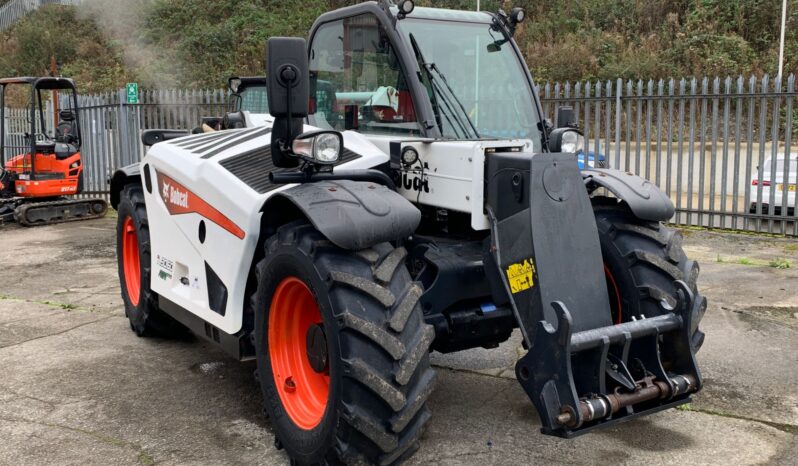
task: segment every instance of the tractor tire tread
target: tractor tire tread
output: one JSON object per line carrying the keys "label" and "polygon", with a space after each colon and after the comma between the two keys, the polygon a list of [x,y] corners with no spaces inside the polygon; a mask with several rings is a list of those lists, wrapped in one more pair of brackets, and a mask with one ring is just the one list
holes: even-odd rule
{"label": "tractor tire tread", "polygon": [[[706,307],[706,300],[699,292],[697,282],[700,269],[697,262],[688,259],[683,248],[683,239],[680,232],[663,224],[637,218],[624,203],[608,204],[601,200],[594,199],[594,210],[606,265],[609,257],[616,257],[618,266],[629,271],[632,286],[637,290],[624,305],[625,309],[632,308],[635,314],[641,314],[647,317],[655,316],[665,312],[661,304],[664,300],[670,306],[676,306],[677,296],[674,281],[683,280],[693,292],[695,297],[693,314],[702,317],[703,313],[701,306]],[[698,348],[703,340],[703,333],[696,328],[693,339]],[[627,320],[633,316],[625,315]]]}
{"label": "tractor tire tread", "polygon": [[[125,305],[125,315],[129,318],[131,328],[139,337],[186,338],[189,334],[188,330],[171,317],[158,308],[158,295],[147,285],[142,284],[140,301],[139,306],[133,307],[126,298],[124,285],[122,285],[122,294]],[[151,276],[152,268],[148,261],[151,253],[151,247],[148,218],[143,188],[140,184],[130,183],[123,188],[120,198],[120,210],[122,203],[128,202],[139,227],[137,234],[139,241],[140,254],[143,260],[142,275],[142,283]],[[118,257],[121,262],[121,251],[117,251]]]}
{"label": "tractor tire tread", "polygon": [[[329,464],[360,462],[368,464],[394,464],[410,456],[418,447],[418,442],[430,417],[427,402],[434,388],[435,374],[430,366],[428,353],[434,336],[434,329],[425,322],[419,301],[421,286],[413,281],[404,265],[406,251],[384,242],[360,251],[346,251],[332,244],[317,230],[307,223],[299,221],[280,227],[272,237],[265,240],[264,248],[267,254],[256,267],[257,283],[270,273],[268,269],[269,253],[285,247],[296,247],[308,254],[329,293],[334,321],[337,326],[342,370],[341,378],[343,398],[334,440],[324,459]],[[256,288],[251,297],[252,309],[259,303]]]}
{"label": "tractor tire tread", "polygon": [[393,357],[394,360],[400,360],[404,355],[406,350],[404,344],[397,338],[381,327],[371,322],[356,316],[350,312],[346,311],[341,316],[344,328],[357,332],[367,337],[377,344],[384,350]]}

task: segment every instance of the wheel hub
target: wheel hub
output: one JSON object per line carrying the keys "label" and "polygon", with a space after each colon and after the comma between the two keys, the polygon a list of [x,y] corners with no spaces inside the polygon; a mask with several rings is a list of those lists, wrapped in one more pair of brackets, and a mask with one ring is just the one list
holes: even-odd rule
{"label": "wheel hub", "polygon": [[322,316],[313,294],[307,285],[296,277],[291,276],[282,280],[275,290],[269,310],[268,348],[275,385],[282,404],[287,414],[298,427],[307,430],[315,428],[322,421],[328,404],[330,379],[329,358],[326,336],[323,327]]}
{"label": "wheel hub", "polygon": [[314,324],[309,327],[306,336],[307,358],[313,370],[317,373],[324,373],[328,372],[328,354],[326,334],[321,324]]}

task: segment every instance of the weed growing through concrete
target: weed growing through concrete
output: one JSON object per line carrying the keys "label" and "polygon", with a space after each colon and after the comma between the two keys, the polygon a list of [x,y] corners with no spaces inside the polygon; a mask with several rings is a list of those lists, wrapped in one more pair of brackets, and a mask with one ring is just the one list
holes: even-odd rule
{"label": "weed growing through concrete", "polygon": [[791,267],[791,263],[789,260],[781,258],[775,258],[769,262],[769,266],[773,268],[781,269],[781,270],[785,269],[789,269]]}

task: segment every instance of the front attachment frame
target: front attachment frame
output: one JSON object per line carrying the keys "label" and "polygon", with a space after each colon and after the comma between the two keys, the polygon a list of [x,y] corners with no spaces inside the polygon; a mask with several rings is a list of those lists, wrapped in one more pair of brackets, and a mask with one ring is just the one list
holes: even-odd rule
{"label": "front attachment frame", "polygon": [[[595,429],[690,402],[691,394],[701,389],[702,378],[696,362],[690,331],[692,327],[694,294],[683,281],[677,281],[678,302],[675,309],[660,316],[603,328],[572,333],[572,316],[561,302],[551,303],[559,325],[556,330],[547,321],[540,321],[537,326],[534,347],[516,363],[516,376],[538,411],[541,419],[543,433],[567,438],[571,438]],[[624,386],[623,381],[633,382],[632,387]],[[618,371],[627,374],[618,376]]]}
{"label": "front attachment frame", "polygon": [[583,177],[572,154],[492,153],[486,163],[486,207],[491,223],[491,242],[484,260],[500,285],[493,288],[497,301],[507,301],[514,312],[529,352],[516,363],[516,376],[540,414],[543,433],[568,438],[605,426],[688,402],[692,393],[701,389],[702,381],[696,362],[691,332],[698,317],[693,312],[695,297],[684,281],[675,281],[678,299],[672,310],[664,301],[661,315],[615,325],[612,318],[594,212]]}

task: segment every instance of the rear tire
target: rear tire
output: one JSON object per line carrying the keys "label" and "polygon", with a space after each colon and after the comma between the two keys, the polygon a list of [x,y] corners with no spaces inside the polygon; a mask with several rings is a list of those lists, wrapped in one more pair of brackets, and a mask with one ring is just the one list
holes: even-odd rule
{"label": "rear tire", "polygon": [[[658,222],[645,221],[634,216],[625,204],[599,202],[594,203],[594,208],[604,262],[607,275],[608,289],[614,319],[618,318],[622,322],[628,322],[634,318],[659,316],[667,311],[660,305],[664,301],[671,307],[675,306],[678,300],[674,281],[682,279],[695,294],[693,312],[694,317],[693,342],[697,351],[703,343],[704,333],[698,330],[698,324],[706,311],[706,300],[700,293],[697,286],[699,263],[688,259],[682,247],[682,234]],[[618,317],[618,305],[622,308]]]}
{"label": "rear tire", "polygon": [[[302,221],[283,226],[265,243],[265,257],[257,265],[257,288],[252,299],[252,308],[255,313],[255,334],[258,374],[266,408],[279,442],[297,464],[338,464],[343,463],[394,464],[412,455],[418,447],[419,439],[430,416],[426,402],[433,389],[435,376],[429,365],[429,348],[434,336],[433,328],[425,323],[419,302],[421,286],[412,281],[404,265],[405,250],[383,243],[362,251],[347,251],[335,246],[313,227]],[[280,290],[297,280],[305,285],[316,305],[289,307],[293,314],[307,307],[316,307],[326,339],[328,393],[325,404],[310,417],[297,416],[292,407],[303,388],[297,385],[318,375],[286,374],[287,367],[275,355],[285,345],[270,327],[280,320],[276,316],[284,312]],[[301,354],[307,347],[303,326],[295,337]]]}
{"label": "rear tire", "polygon": [[117,243],[118,272],[122,296],[125,307],[125,313],[129,320],[131,328],[139,337],[151,336],[166,337],[183,337],[187,335],[187,329],[158,308],[157,294],[150,289],[151,269],[150,237],[144,196],[141,185],[129,184],[122,189],[118,206]]}

